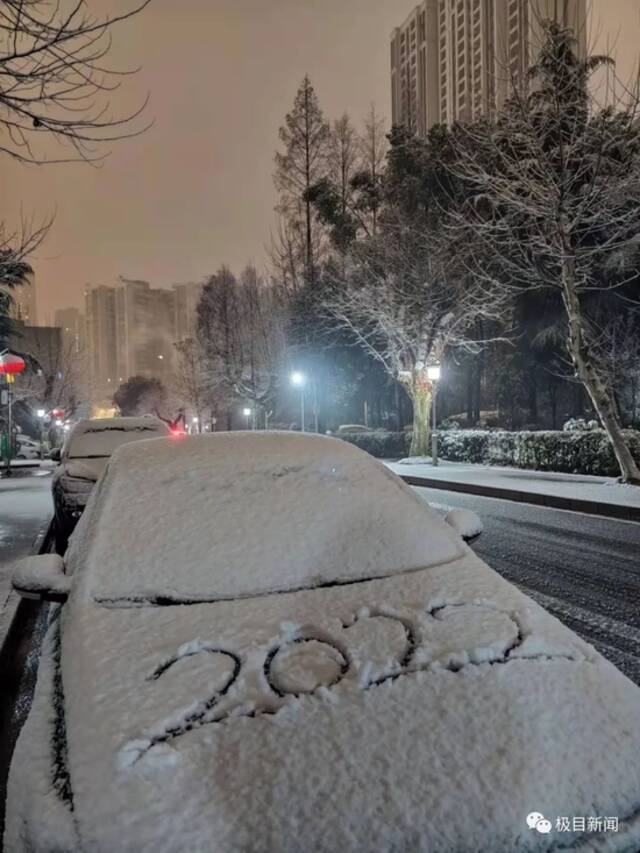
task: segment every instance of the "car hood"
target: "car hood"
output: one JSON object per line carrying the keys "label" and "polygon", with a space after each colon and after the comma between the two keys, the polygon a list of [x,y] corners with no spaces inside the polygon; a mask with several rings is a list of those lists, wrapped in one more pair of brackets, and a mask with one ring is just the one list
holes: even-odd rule
{"label": "car hood", "polygon": [[[633,849],[630,838],[640,838],[640,690],[591,648],[466,550],[463,558],[446,565],[373,581],[214,603],[163,607],[109,608],[82,599],[80,583],[63,610],[62,667],[69,766],[77,824],[84,849],[95,851],[171,851],[212,849],[219,851],[354,851],[547,850],[596,837],[555,831],[555,818],[562,816],[618,816],[619,833],[599,833],[600,850]],[[527,827],[526,817],[537,811],[553,823],[548,835]]]}

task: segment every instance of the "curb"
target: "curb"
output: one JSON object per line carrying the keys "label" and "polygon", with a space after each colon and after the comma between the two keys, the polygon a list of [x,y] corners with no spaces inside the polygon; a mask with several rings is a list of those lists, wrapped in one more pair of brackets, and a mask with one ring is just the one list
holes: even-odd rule
{"label": "curb", "polygon": [[[6,626],[4,634],[0,634],[0,682],[2,674],[6,667],[7,657],[10,653],[11,649],[19,639],[18,635],[21,621],[20,616],[24,600],[12,590],[7,600],[3,617],[3,621]],[[50,548],[53,535],[53,518],[50,518],[41,528],[35,538],[30,553],[34,555],[46,553]]]}
{"label": "curb", "polygon": [[547,507],[629,521],[640,522],[640,507],[635,507],[585,500],[565,498],[565,497],[526,492],[496,487],[442,480],[419,476],[398,474],[406,483],[413,486],[419,486],[492,498]]}

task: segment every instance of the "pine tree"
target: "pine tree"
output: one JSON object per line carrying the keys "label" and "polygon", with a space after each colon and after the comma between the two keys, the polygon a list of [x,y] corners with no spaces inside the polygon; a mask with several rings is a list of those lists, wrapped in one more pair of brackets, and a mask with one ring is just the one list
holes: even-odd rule
{"label": "pine tree", "polygon": [[325,120],[309,77],[305,76],[296,95],[292,111],[286,115],[285,124],[281,126],[279,133],[280,139],[284,146],[284,152],[276,154],[275,184],[280,194],[280,210],[293,221],[302,215],[304,222],[305,246],[305,283],[313,287],[317,277],[316,236],[314,232],[314,215],[311,201],[308,194],[310,189],[323,175],[326,165],[326,157],[331,129]]}

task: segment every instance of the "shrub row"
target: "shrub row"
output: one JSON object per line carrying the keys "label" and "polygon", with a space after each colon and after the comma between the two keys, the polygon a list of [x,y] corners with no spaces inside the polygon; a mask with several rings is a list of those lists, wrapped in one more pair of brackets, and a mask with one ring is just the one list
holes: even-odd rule
{"label": "shrub row", "polygon": [[[532,470],[612,476],[619,475],[619,469],[609,439],[603,429],[586,431],[560,431],[510,432],[502,430],[448,430],[439,432],[439,451],[441,458],[452,461],[515,467]],[[394,432],[377,431],[370,433],[341,435],[343,439],[351,442],[379,458],[397,458],[407,454],[411,435]],[[625,436],[635,458],[640,462],[640,431],[626,430]]]}

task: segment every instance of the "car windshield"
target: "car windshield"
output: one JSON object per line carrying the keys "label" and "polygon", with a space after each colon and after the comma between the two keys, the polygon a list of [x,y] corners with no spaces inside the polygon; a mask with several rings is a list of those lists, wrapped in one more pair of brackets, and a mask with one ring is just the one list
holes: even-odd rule
{"label": "car windshield", "polygon": [[116,448],[125,443],[137,440],[162,436],[167,434],[167,429],[163,423],[152,418],[145,418],[127,420],[123,418],[105,421],[98,420],[80,424],[75,429],[69,440],[66,450],[66,458],[71,459],[108,458]]}
{"label": "car windshield", "polygon": [[80,567],[94,597],[106,603],[163,603],[216,600],[351,582],[429,566],[455,559],[463,552],[458,537],[397,477],[367,454],[337,439],[282,433],[225,433],[138,443],[121,447],[114,455],[88,512],[82,519],[69,558]]}

